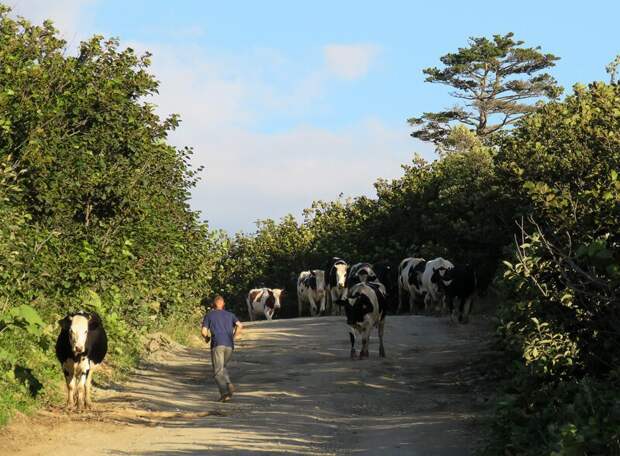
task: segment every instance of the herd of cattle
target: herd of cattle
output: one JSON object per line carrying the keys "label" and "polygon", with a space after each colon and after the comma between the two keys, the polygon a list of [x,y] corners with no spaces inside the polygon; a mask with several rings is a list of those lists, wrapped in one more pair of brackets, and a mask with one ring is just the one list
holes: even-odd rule
{"label": "herd of cattle", "polygon": [[[467,323],[477,285],[476,274],[469,265],[455,264],[441,257],[427,261],[421,258],[404,258],[395,272],[389,262],[348,264],[344,259],[333,257],[324,270],[315,269],[301,272],[297,279],[298,316],[304,315],[307,308],[311,316],[339,314],[344,310],[349,328],[351,347],[351,358],[356,356],[355,342],[359,335],[363,343],[358,357],[367,358],[370,333],[373,327],[378,327],[380,346],[380,356],[385,356],[383,341],[384,323],[389,301],[397,293],[398,298],[396,312],[401,314],[406,299],[412,313],[422,301],[425,312],[448,312],[452,319],[462,323]],[[281,308],[282,289],[259,288],[250,290],[246,300],[250,320],[263,316],[270,321]]]}
{"label": "herd of cattle", "polygon": [[[405,258],[394,272],[389,262],[349,264],[341,258],[332,258],[324,270],[301,271],[297,279],[298,316],[302,316],[307,308],[311,316],[345,313],[351,342],[351,357],[356,358],[356,340],[359,336],[362,342],[359,354],[360,359],[368,357],[369,338],[373,326],[378,328],[380,357],[386,356],[383,341],[385,319],[391,298],[397,293],[398,300],[395,311],[400,314],[407,298],[409,310],[414,311],[422,301],[426,312],[444,310],[461,323],[467,322],[476,288],[476,274],[470,266],[454,264],[442,258],[426,261],[420,258]],[[61,330],[56,343],[56,354],[64,373],[67,389],[67,408],[88,408],[91,403],[91,384],[94,367],[102,362],[107,352],[107,336],[100,317],[95,313],[79,312],[68,315],[59,322]],[[246,299],[250,320],[263,316],[270,321],[281,307],[282,289],[258,288],[249,291]]]}

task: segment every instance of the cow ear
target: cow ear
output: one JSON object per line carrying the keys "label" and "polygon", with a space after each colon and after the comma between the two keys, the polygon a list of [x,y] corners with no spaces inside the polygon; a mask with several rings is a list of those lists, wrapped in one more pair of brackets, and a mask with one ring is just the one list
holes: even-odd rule
{"label": "cow ear", "polygon": [[91,330],[91,331],[96,329],[100,326],[101,322],[100,317],[96,314],[89,314],[88,322],[89,330]]}
{"label": "cow ear", "polygon": [[58,324],[61,326],[62,330],[69,330],[71,325],[71,317],[69,316],[65,316],[64,318],[58,321]]}

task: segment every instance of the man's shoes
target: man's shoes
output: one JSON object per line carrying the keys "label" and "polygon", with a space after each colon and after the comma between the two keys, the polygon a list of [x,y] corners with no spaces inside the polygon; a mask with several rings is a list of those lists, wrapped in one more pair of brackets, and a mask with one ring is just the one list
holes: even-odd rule
{"label": "man's shoes", "polygon": [[235,387],[232,383],[228,383],[227,385],[228,391],[228,395],[232,397],[235,391]]}
{"label": "man's shoes", "polygon": [[221,402],[227,402],[231,400],[231,395],[229,394],[225,394],[221,396],[220,401]]}

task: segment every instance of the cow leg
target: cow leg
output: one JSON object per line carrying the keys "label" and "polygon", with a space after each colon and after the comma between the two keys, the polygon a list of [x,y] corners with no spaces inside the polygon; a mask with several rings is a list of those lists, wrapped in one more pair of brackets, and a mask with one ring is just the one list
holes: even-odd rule
{"label": "cow leg", "polygon": [[463,300],[464,302],[462,307],[461,316],[461,323],[468,323],[469,315],[471,308],[472,299],[471,296]]}
{"label": "cow leg", "polygon": [[325,294],[324,292],[319,301],[320,305],[319,311],[320,315],[325,315],[326,309],[326,301]]}
{"label": "cow leg", "polygon": [[379,348],[379,353],[380,357],[386,357],[383,340],[384,331],[385,319],[381,319],[378,324],[378,332],[380,345]]}
{"label": "cow leg", "polygon": [[[455,309],[454,300],[460,298],[456,297],[449,297],[447,298],[448,302],[448,310],[451,324],[452,323],[454,323],[461,318],[457,316],[458,312],[458,305]],[[460,307],[460,301],[458,304]]]}
{"label": "cow leg", "polygon": [[274,311],[272,309],[271,311],[266,309],[264,310],[264,314],[267,320],[271,320],[273,316]]}
{"label": "cow leg", "polygon": [[432,299],[431,294],[427,292],[425,296],[424,297],[424,313],[428,315],[429,311],[431,305]]}
{"label": "cow leg", "polygon": [[93,365],[91,364],[87,374],[85,388],[85,408],[89,410],[92,406],[91,388],[92,388]]}
{"label": "cow leg", "polygon": [[66,408],[69,410],[73,409],[75,406],[76,386],[77,380],[72,374],[71,377],[67,379],[67,399]]}
{"label": "cow leg", "polygon": [[362,334],[362,346],[359,357],[361,359],[368,358],[369,356],[369,343],[370,331],[366,328]]}
{"label": "cow leg", "polygon": [[302,317],[302,311],[303,305],[302,298],[300,297],[298,297],[298,318],[301,317]]}
{"label": "cow leg", "polygon": [[84,407],[85,399],[85,389],[87,373],[85,372],[80,374],[80,376],[76,379],[77,397],[77,409],[81,411]]}
{"label": "cow leg", "polygon": [[317,306],[313,296],[309,298],[310,309],[310,313],[312,317],[315,317],[317,314]]}
{"label": "cow leg", "polygon": [[248,308],[248,312],[250,321],[254,321],[254,317],[251,303],[249,301],[247,304]]}
{"label": "cow leg", "polygon": [[409,313],[413,314],[416,313],[416,307],[415,309],[416,303],[416,298],[415,293],[409,293]]}
{"label": "cow leg", "polygon": [[351,349],[350,353],[351,359],[355,359],[356,357],[355,343],[356,339],[355,333],[353,329],[351,327],[349,330],[350,341],[351,343]]}
{"label": "cow leg", "polygon": [[324,295],[325,305],[325,313],[328,315],[332,315],[331,302],[330,290],[326,288]]}
{"label": "cow leg", "polygon": [[75,404],[75,386],[76,380],[74,376],[74,371],[75,367],[72,360],[66,360],[62,365],[63,372],[65,379],[66,384],[67,394],[66,408],[69,410],[73,408]]}
{"label": "cow leg", "polygon": [[403,296],[403,292],[404,292],[400,283],[400,279],[399,277],[398,296],[398,304],[396,312],[396,314],[400,314],[402,310]]}

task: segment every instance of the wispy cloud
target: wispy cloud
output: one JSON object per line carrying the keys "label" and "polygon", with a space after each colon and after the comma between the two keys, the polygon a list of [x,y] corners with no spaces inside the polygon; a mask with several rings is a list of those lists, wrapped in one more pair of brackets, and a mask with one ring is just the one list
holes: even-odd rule
{"label": "wispy cloud", "polygon": [[371,65],[379,53],[379,47],[372,44],[330,44],[324,47],[324,52],[326,64],[329,70],[335,75],[343,79],[352,80],[360,78],[367,74]]}
{"label": "wispy cloud", "polygon": [[[409,160],[412,150],[421,148],[409,138],[406,124],[389,125],[379,119],[352,118],[344,128],[317,127],[306,123],[307,114],[321,108],[327,101],[334,82],[355,80],[369,74],[380,48],[371,44],[332,44],[315,47],[322,59],[306,62],[275,49],[262,48],[231,52],[211,49],[190,40],[182,43],[123,43],[141,52],[148,50],[153,53],[152,72],[161,83],[158,96],[154,100],[162,117],[178,112],[183,120],[179,129],[171,134],[170,141],[177,146],[193,146],[195,150],[193,165],[205,165],[204,177],[193,193],[192,204],[212,226],[229,230],[252,230],[254,221],[267,217],[278,218],[289,212],[298,215],[316,199],[334,199],[341,193],[348,195],[374,194],[373,183],[377,177],[395,177],[401,173],[400,164]],[[67,39],[77,42],[92,33],[89,17],[94,1],[62,0],[51,2],[44,0],[22,0],[15,5],[15,13],[36,21],[51,17]],[[285,118],[286,127],[275,127],[275,133],[261,128],[273,118]],[[191,36],[201,36],[202,29],[189,26],[185,31]]]}
{"label": "wispy cloud", "polygon": [[[290,211],[297,215],[315,199],[335,199],[341,193],[352,196],[374,194],[373,184],[377,177],[395,177],[401,174],[401,164],[408,161],[415,149],[421,148],[409,138],[406,124],[389,125],[379,119],[352,119],[347,127],[338,129],[322,128],[299,122],[287,129],[267,133],[258,128],[263,117],[280,111],[310,108],[320,94],[330,90],[330,80],[320,68],[310,68],[295,81],[282,85],[269,78],[273,71],[287,71],[287,60],[282,58],[261,59],[262,67],[257,68],[254,59],[246,60],[247,69],[240,61],[221,60],[208,55],[201,49],[180,50],[175,48],[150,46],[153,55],[153,71],[161,81],[160,96],[155,100],[162,115],[179,111],[182,119],[181,127],[171,135],[171,141],[178,146],[191,145],[195,150],[194,165],[205,165],[205,176],[193,193],[192,205],[214,226],[232,231],[240,229],[252,230],[256,220],[268,217],[278,218]],[[431,155],[431,149],[421,149]]]}
{"label": "wispy cloud", "polygon": [[92,19],[94,12],[93,8],[99,0],[14,0],[8,3],[13,10],[13,14],[25,17],[31,21],[36,23],[40,23],[47,19],[51,19],[60,31],[63,38],[67,41],[70,48],[76,48],[80,41],[92,33],[92,30],[88,30],[88,25],[92,23]]}

